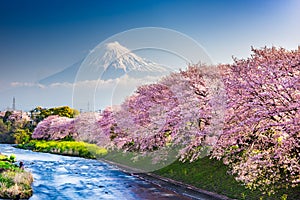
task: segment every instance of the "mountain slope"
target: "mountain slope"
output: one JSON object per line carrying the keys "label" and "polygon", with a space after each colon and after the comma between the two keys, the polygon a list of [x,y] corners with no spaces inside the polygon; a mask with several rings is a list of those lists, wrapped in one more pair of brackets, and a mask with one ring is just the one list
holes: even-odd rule
{"label": "mountain slope", "polygon": [[155,63],[146,59],[140,57],[133,53],[128,49],[115,41],[110,43],[105,44],[103,49],[100,51],[88,56],[86,60],[82,60],[65,69],[60,72],[54,74],[39,81],[40,84],[49,85],[53,83],[66,82],[73,83],[78,72],[91,73],[90,75],[84,75],[82,80],[79,75],[79,81],[88,80],[92,80],[100,78],[100,79],[104,80],[120,78],[122,76],[126,74],[131,77],[138,78],[149,76],[160,76],[168,74],[169,70],[161,65]]}
{"label": "mountain slope", "polygon": [[55,83],[62,83],[64,82],[73,83],[75,79],[77,72],[79,69],[83,61],[84,60],[81,60],[76,63],[68,67],[61,71],[49,76],[42,79],[37,82],[43,85],[49,85]]}

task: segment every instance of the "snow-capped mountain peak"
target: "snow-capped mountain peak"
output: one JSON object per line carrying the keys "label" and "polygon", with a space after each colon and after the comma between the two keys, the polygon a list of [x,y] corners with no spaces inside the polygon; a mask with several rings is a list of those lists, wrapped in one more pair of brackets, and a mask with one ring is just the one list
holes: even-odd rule
{"label": "snow-capped mountain peak", "polygon": [[121,54],[120,55],[130,52],[130,50],[123,46],[119,44],[120,43],[116,41],[114,42],[113,42],[105,44],[105,48],[107,52],[108,51],[109,53],[109,51],[114,52],[117,54]]}
{"label": "snow-capped mountain peak", "polygon": [[126,73],[127,69],[127,67],[123,64],[125,64],[123,60],[125,58],[129,56],[130,52],[130,50],[125,47],[121,45],[116,41],[114,42],[105,44],[105,52],[102,58],[101,57],[101,62],[102,66],[98,66],[104,68],[104,70],[108,70],[106,69],[111,66],[115,68],[123,69]]}
{"label": "snow-capped mountain peak", "polygon": [[116,78],[121,76],[127,73],[129,75],[134,76],[138,76],[140,77],[150,75],[163,75],[168,73],[167,69],[161,65],[140,57],[131,51],[127,47],[122,46],[119,42],[116,41],[105,44],[102,51],[101,50],[102,54],[96,54],[90,57],[89,62],[97,72],[102,72],[102,78],[105,79],[112,78]]}

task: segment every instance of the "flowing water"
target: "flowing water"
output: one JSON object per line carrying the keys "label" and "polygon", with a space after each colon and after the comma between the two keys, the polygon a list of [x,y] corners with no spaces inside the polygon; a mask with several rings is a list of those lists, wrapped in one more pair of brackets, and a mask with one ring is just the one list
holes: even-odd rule
{"label": "flowing water", "polygon": [[27,150],[18,149],[6,144],[0,144],[0,152],[7,155],[14,154],[16,155],[18,161],[23,161],[26,170],[32,172],[34,179],[32,186],[33,188],[33,195],[29,200],[50,200],[55,199],[59,200],[80,199],[90,199],[94,200],[103,199],[107,200],[112,199],[124,200],[131,199],[137,200],[140,199],[188,199],[182,196],[125,173],[113,166],[100,161],[74,157],[63,156],[45,153],[34,152]]}

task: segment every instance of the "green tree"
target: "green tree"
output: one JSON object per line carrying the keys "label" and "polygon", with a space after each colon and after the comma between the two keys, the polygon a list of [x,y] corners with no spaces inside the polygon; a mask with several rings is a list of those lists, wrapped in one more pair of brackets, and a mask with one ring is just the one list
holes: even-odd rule
{"label": "green tree", "polygon": [[62,117],[64,117],[73,118],[79,114],[79,111],[75,109],[70,108],[69,106],[65,106],[50,108],[49,109],[43,108],[39,106],[34,109],[30,111],[32,120],[37,124],[38,123],[44,119],[51,115],[58,115]]}
{"label": "green tree", "polygon": [[58,115],[62,117],[74,118],[76,114],[78,111],[76,113],[76,110],[71,108],[68,106],[61,106],[63,107],[58,107],[49,109],[52,116],[53,115]]}
{"label": "green tree", "polygon": [[13,143],[13,138],[10,132],[11,128],[11,122],[7,120],[7,121],[5,124],[3,119],[0,119],[0,143]]}
{"label": "green tree", "polygon": [[7,133],[8,131],[8,127],[7,126],[3,121],[3,119],[0,119],[0,134]]}
{"label": "green tree", "polygon": [[4,117],[3,118],[3,122],[6,123],[7,122],[10,115],[12,115],[12,112],[10,111],[6,111]]}
{"label": "green tree", "polygon": [[16,144],[21,144],[28,143],[30,141],[31,137],[31,132],[27,129],[17,129],[13,135]]}

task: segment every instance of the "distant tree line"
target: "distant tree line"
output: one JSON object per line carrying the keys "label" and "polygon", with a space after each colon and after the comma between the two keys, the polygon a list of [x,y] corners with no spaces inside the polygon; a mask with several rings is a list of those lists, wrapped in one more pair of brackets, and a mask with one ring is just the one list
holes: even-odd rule
{"label": "distant tree line", "polygon": [[37,124],[45,118],[52,115],[57,115],[62,117],[73,118],[80,113],[78,111],[67,106],[57,107],[46,109],[48,108],[43,108],[39,106],[35,108],[28,113],[20,111],[5,111],[5,113],[0,116],[0,143],[11,143],[9,144],[15,143],[19,144],[20,143],[26,143],[30,141],[32,133]]}

